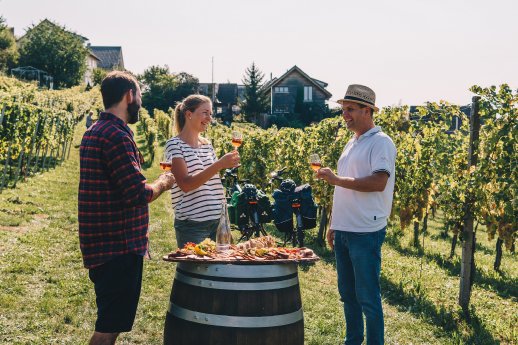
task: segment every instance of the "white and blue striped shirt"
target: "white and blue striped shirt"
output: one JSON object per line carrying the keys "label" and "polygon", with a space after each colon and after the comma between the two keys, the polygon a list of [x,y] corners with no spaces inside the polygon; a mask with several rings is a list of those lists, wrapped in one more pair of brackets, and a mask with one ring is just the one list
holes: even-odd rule
{"label": "white and blue striped shirt", "polygon": [[[175,214],[175,218],[181,220],[203,221],[220,219],[224,195],[224,191],[219,174],[216,174],[199,187],[186,193],[181,190],[176,183],[171,190],[172,204]],[[197,148],[193,148],[178,137],[173,137],[166,142],[165,149],[167,161],[176,158],[182,158],[185,162],[189,176],[195,174],[205,169],[214,163],[218,159],[211,144],[204,144]]]}

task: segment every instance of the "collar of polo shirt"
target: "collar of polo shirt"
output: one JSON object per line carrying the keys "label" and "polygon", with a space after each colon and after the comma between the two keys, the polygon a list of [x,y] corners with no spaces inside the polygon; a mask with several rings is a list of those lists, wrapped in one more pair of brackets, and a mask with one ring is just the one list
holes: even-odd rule
{"label": "collar of polo shirt", "polygon": [[381,131],[381,127],[377,126],[375,126],[357,138],[356,139],[357,142],[361,141],[365,138],[369,137]]}

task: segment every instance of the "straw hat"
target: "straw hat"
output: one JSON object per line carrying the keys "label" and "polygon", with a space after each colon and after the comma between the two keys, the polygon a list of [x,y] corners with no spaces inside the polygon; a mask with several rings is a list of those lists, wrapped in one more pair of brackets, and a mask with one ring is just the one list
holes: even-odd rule
{"label": "straw hat", "polygon": [[365,105],[371,108],[376,112],[380,110],[375,105],[375,92],[368,87],[361,85],[353,84],[348,87],[345,95],[343,99],[338,100],[337,103],[343,104],[343,102],[347,101]]}

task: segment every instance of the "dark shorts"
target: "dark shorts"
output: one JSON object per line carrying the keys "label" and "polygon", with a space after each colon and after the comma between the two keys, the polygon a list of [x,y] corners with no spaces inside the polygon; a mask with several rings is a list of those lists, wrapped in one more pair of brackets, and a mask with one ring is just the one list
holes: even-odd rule
{"label": "dark shorts", "polygon": [[95,327],[95,331],[103,333],[113,333],[126,332],[131,331],[135,317],[141,289],[143,262],[143,257],[135,254],[124,254],[116,257],[104,264],[89,270],[89,276],[95,287],[97,310],[97,319]]}

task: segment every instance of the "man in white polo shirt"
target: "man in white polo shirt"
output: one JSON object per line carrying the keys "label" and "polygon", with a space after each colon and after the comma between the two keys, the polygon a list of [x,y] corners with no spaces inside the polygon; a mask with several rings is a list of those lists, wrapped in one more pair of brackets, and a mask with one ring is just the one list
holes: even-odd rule
{"label": "man in white polo shirt", "polygon": [[379,110],[375,105],[375,93],[370,88],[360,85],[350,85],[344,98],[338,101],[342,105],[343,115],[347,128],[355,134],[347,144],[338,162],[337,175],[329,168],[323,168],[316,172],[318,177],[335,186],[330,230],[327,235],[327,242],[335,251],[339,293],[344,304],[344,311],[346,323],[346,345],[362,344],[364,336],[363,314],[366,318],[367,338],[367,345],[384,343],[384,326],[380,287],[381,247],[385,237],[387,221],[391,211],[395,176],[396,149],[390,137],[383,133],[380,127],[374,126],[373,113]]}

